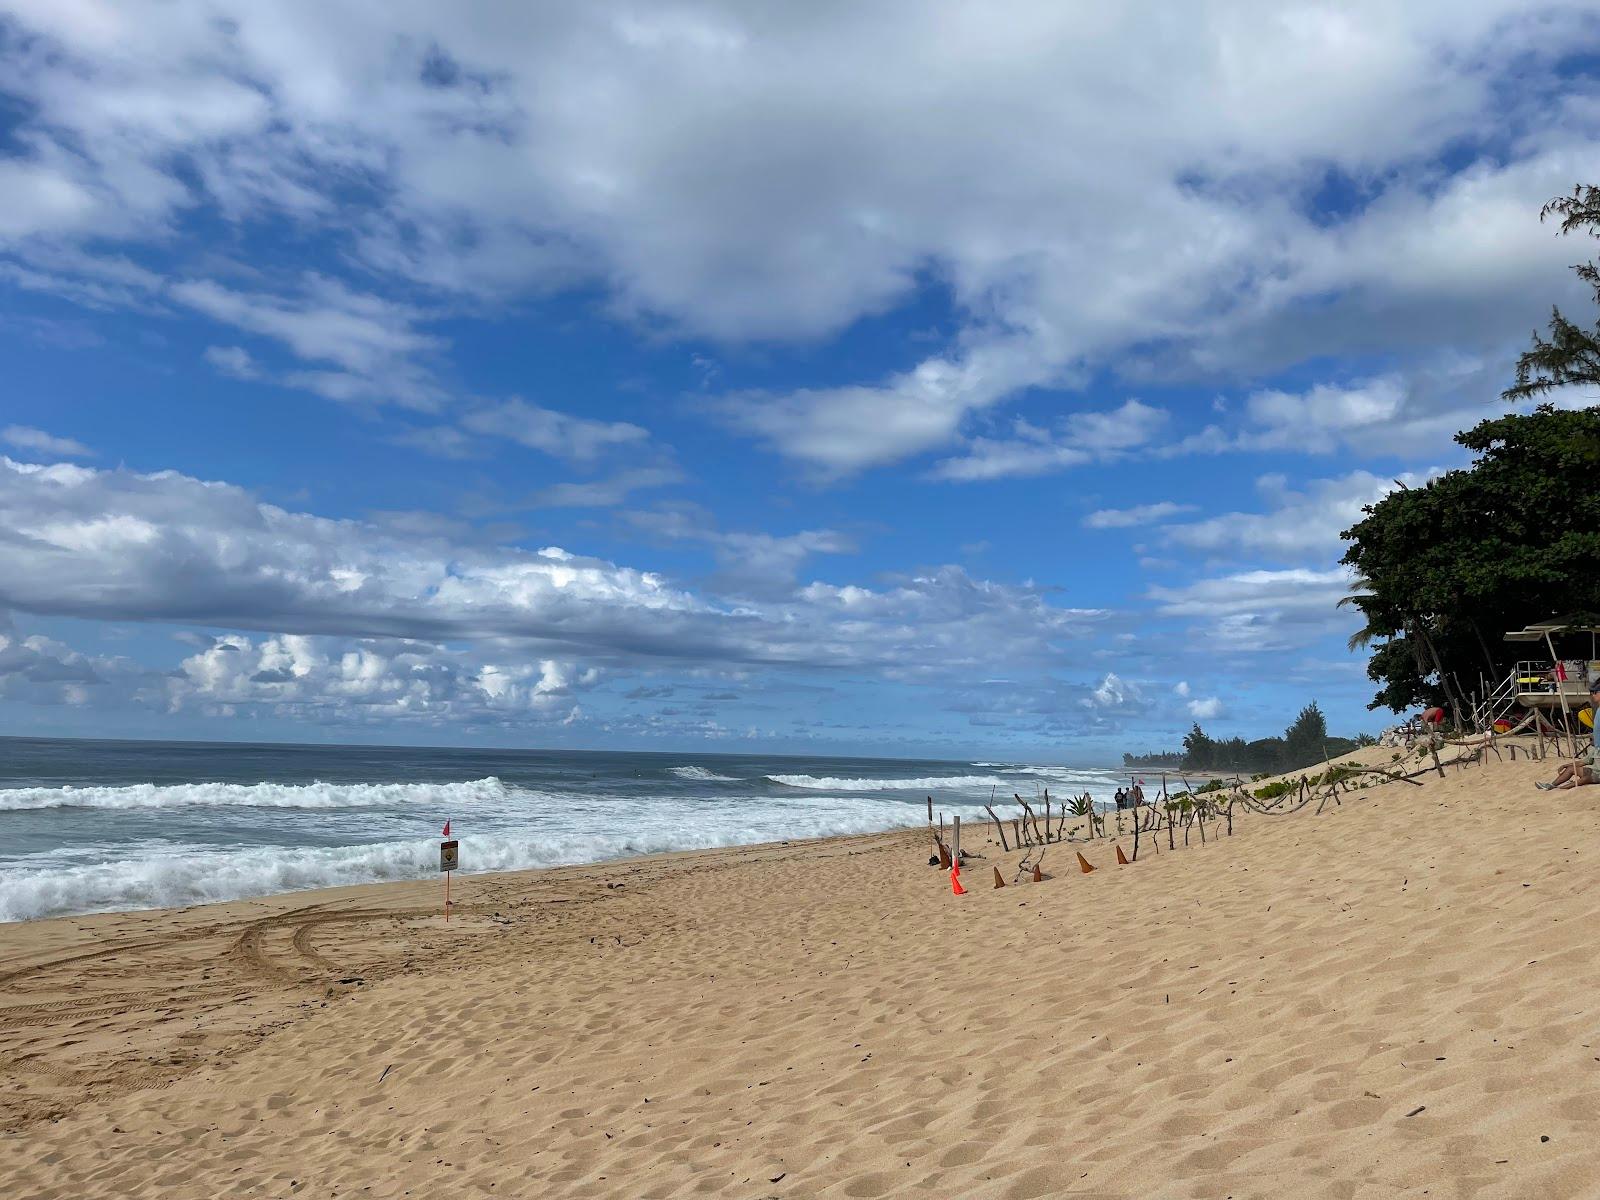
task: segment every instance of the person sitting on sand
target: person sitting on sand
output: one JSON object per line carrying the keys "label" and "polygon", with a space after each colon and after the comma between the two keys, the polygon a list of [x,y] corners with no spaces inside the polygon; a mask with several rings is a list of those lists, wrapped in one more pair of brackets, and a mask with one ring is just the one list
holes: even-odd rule
{"label": "person sitting on sand", "polygon": [[[1591,742],[1582,758],[1562,766],[1554,780],[1537,782],[1536,786],[1541,790],[1569,789],[1579,786],[1600,782],[1600,755],[1597,751],[1595,741],[1591,737]],[[1590,684],[1591,704],[1596,712],[1600,712],[1600,678]]]}

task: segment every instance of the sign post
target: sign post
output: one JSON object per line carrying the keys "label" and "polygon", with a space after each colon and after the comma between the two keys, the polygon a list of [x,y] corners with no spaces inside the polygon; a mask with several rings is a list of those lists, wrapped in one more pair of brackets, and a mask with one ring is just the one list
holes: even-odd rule
{"label": "sign post", "polygon": [[440,870],[445,874],[445,903],[444,912],[445,920],[448,921],[451,906],[450,895],[450,873],[459,868],[459,842],[455,840],[441,841],[440,850]]}

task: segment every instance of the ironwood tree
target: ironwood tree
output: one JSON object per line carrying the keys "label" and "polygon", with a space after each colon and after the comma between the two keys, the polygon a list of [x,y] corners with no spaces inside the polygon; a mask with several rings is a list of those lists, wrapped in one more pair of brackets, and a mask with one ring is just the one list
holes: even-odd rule
{"label": "ironwood tree", "polygon": [[[1532,347],[1518,359],[1515,384],[1504,392],[1506,399],[1517,399],[1540,396],[1558,388],[1600,384],[1600,320],[1589,330],[1566,318],[1558,307],[1553,307],[1547,336],[1534,332]],[[1565,235],[1579,230],[1600,238],[1600,186],[1577,185],[1570,195],[1554,198],[1540,212],[1541,221],[1554,217],[1560,218],[1560,233]],[[1593,261],[1576,264],[1572,270],[1591,287],[1596,305],[1600,308],[1600,270]]]}

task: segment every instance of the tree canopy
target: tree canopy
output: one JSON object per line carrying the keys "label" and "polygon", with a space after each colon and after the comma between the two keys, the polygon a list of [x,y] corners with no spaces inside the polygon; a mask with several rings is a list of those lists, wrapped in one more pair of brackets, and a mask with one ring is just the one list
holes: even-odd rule
{"label": "tree canopy", "polygon": [[1475,687],[1481,673],[1497,680],[1515,663],[1519,648],[1502,640],[1505,632],[1549,616],[1600,609],[1600,408],[1565,411],[1544,403],[1530,413],[1491,418],[1455,437],[1476,455],[1471,467],[1448,472],[1420,488],[1400,489],[1365,510],[1366,516],[1342,535],[1350,544],[1342,560],[1359,574],[1357,592],[1346,600],[1366,618],[1353,644],[1376,644],[1367,674],[1381,686],[1370,706],[1401,710],[1415,704],[1450,704]]}

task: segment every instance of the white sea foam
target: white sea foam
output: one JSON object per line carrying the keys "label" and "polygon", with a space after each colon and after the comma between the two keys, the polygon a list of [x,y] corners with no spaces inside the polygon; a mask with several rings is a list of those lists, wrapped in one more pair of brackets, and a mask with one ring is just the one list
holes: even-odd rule
{"label": "white sea foam", "polygon": [[854,792],[865,792],[887,790],[915,790],[930,791],[938,789],[1008,787],[1010,782],[996,777],[968,775],[962,776],[890,779],[818,777],[806,775],[768,775],[767,780],[784,786],[814,790]]}
{"label": "white sea foam", "polygon": [[1018,765],[1004,768],[1007,773],[1037,776],[1047,778],[1098,780],[1117,779],[1117,773],[1097,768],[1083,768],[1060,766],[1044,766]]}
{"label": "white sea foam", "polygon": [[[149,840],[100,848],[69,866],[57,858],[12,860],[0,873],[0,921],[24,920],[65,913],[180,906],[306,889],[433,876],[437,872],[438,840],[427,837],[334,847],[270,846],[230,849]],[[805,796],[789,800],[751,800],[710,804],[705,801],[588,801],[575,797],[570,807],[538,815],[536,826],[460,835],[462,860],[467,874],[591,862],[639,854],[865,832],[919,824],[924,817],[915,806],[885,799]],[[606,827],[628,831],[614,834],[591,832]]]}
{"label": "white sea foam", "polygon": [[669,773],[687,781],[718,782],[735,782],[737,778],[716,773],[697,765],[670,767]]}
{"label": "white sea foam", "polygon": [[323,809],[354,808],[505,801],[509,789],[493,776],[467,782],[334,784],[321,782],[294,785],[270,783],[240,784],[213,782],[165,785],[143,783],[123,786],[102,786],[0,789],[0,812],[72,808],[117,809],[151,809],[198,806],[224,806]]}

